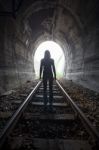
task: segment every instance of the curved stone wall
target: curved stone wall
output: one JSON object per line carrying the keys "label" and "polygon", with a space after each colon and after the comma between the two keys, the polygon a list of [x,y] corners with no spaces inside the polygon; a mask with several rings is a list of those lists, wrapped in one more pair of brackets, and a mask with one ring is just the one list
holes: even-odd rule
{"label": "curved stone wall", "polygon": [[[29,1],[25,0],[22,4],[16,14],[16,19],[11,16],[0,16],[0,37],[1,41],[0,46],[0,68],[1,72],[0,74],[1,78],[0,83],[0,89],[1,93],[12,88],[20,85],[28,80],[33,80],[34,78],[33,57],[35,50],[39,43],[48,40],[52,40],[58,43],[62,47],[64,51],[66,61],[65,68],[64,77],[77,83],[96,91],[99,91],[99,48],[98,40],[99,38],[99,21],[98,17],[99,11],[99,2],[96,0],[65,0],[52,0],[49,1],[45,0],[44,1],[38,0],[31,0]],[[0,2],[7,12],[10,8],[10,3],[6,5],[6,0],[0,0]]]}

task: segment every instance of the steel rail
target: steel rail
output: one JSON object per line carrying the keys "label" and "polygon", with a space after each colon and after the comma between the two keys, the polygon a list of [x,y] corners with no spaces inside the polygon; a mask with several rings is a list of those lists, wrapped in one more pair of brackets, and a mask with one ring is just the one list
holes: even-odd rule
{"label": "steel rail", "polygon": [[97,130],[93,127],[91,122],[89,120],[81,110],[72,99],[64,89],[61,85],[57,79],[56,82],[58,86],[61,90],[66,98],[67,98],[69,103],[70,103],[73,108],[77,113],[82,120],[83,122],[84,120],[84,124],[86,129],[89,133],[89,134],[95,138],[95,141],[98,145],[99,143],[99,134]]}
{"label": "steel rail", "polygon": [[1,149],[4,142],[9,135],[12,130],[16,124],[23,112],[27,106],[30,101],[32,100],[33,96],[38,89],[42,82],[43,81],[39,81],[36,86],[35,86],[31,92],[19,107],[10,119],[2,132],[0,136],[0,149]]}

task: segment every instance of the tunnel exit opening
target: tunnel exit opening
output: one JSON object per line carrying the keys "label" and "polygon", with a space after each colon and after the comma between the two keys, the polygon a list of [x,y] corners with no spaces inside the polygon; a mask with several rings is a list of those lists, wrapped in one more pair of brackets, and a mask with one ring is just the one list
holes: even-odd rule
{"label": "tunnel exit opening", "polygon": [[40,62],[43,57],[44,59],[44,54],[45,50],[49,50],[51,55],[51,58],[53,58],[55,63],[56,70],[57,76],[57,78],[59,78],[63,77],[64,73],[65,62],[65,58],[64,53],[62,49],[56,42],[52,41],[46,41],[42,43],[41,43],[36,50],[34,56],[34,66],[36,77],[38,78],[39,76]]}

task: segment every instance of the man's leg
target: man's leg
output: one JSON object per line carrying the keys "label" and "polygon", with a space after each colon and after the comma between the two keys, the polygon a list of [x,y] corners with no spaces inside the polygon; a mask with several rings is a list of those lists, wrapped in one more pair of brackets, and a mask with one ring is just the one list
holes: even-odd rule
{"label": "man's leg", "polygon": [[53,97],[53,79],[50,79],[49,82],[49,99],[50,107],[52,110]]}
{"label": "man's leg", "polygon": [[46,109],[47,101],[47,79],[43,79],[43,92],[44,102],[44,106]]}

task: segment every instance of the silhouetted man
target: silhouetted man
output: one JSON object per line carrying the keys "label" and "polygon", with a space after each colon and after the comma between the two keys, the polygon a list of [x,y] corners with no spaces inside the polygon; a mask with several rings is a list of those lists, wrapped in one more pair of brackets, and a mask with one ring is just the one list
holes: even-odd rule
{"label": "silhouetted man", "polygon": [[[54,60],[50,58],[51,56],[50,57],[50,53],[47,49],[45,52],[44,58],[41,60],[40,69],[40,78],[41,80],[42,73],[43,71],[43,79],[44,93],[44,107],[46,110],[47,101],[48,103],[47,94],[47,83],[49,83],[49,98],[50,108],[49,106],[50,110],[52,110],[52,106],[53,96],[53,79],[55,78],[56,81],[56,72],[54,62]],[[54,74],[54,78],[53,76]]]}

